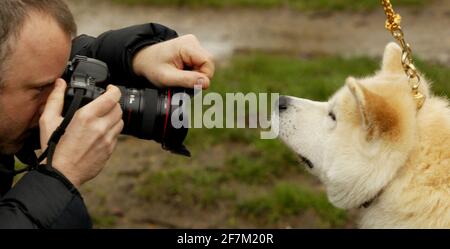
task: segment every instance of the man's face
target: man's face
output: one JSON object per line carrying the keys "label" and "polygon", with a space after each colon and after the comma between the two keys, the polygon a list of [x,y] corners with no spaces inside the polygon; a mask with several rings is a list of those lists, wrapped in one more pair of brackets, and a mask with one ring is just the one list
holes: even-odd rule
{"label": "man's face", "polygon": [[62,75],[70,55],[71,43],[70,36],[65,33],[51,17],[36,12],[32,12],[25,22],[22,30],[18,38],[14,40],[11,46],[12,50],[4,64],[3,86],[0,89],[0,153],[5,154],[12,154],[18,151],[23,145],[25,138],[29,135],[30,129],[38,127],[39,118],[42,113],[47,99],[54,86],[54,81]]}

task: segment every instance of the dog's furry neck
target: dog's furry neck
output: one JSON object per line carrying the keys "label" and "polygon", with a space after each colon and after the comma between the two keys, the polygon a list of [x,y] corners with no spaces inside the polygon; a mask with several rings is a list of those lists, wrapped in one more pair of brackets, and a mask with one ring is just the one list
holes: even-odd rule
{"label": "dog's furry neck", "polygon": [[360,210],[362,208],[369,208],[371,204],[375,202],[375,200],[381,196],[383,192],[384,188],[382,188],[374,197],[363,203],[359,206]]}

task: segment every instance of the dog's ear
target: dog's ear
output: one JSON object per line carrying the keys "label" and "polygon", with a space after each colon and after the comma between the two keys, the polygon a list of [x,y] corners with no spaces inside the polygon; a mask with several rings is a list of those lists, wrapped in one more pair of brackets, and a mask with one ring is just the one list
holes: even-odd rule
{"label": "dog's ear", "polygon": [[403,72],[403,69],[401,61],[402,54],[402,50],[399,45],[394,42],[390,42],[392,43],[387,44],[384,53],[382,65],[382,72],[393,73],[399,73]]}
{"label": "dog's ear", "polygon": [[355,99],[357,107],[360,113],[362,124],[367,133],[367,140],[369,141],[374,138],[384,135],[395,135],[397,130],[398,122],[398,116],[393,109],[384,98],[370,91],[360,84],[353,78],[348,78],[346,84]]}
{"label": "dog's ear", "polygon": [[366,95],[367,95],[366,90],[366,89],[361,86],[356,80],[356,79],[352,77],[348,77],[346,81],[346,85],[352,94],[356,102],[359,111],[361,116],[361,121],[363,125],[363,127],[367,129],[371,126],[369,118],[369,114],[367,110]]}

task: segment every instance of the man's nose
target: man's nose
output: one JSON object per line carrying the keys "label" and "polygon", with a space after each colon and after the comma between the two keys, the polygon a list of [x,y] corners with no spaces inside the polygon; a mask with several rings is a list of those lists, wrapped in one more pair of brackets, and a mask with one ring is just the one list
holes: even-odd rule
{"label": "man's nose", "polygon": [[288,109],[288,104],[289,100],[288,97],[284,96],[280,96],[278,100],[278,108],[280,113]]}

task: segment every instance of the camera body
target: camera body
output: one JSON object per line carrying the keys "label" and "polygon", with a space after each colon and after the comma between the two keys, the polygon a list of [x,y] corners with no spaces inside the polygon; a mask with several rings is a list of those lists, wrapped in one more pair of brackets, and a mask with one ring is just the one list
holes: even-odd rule
{"label": "camera body", "polygon": [[[123,111],[124,128],[122,134],[136,137],[142,139],[155,141],[161,144],[164,149],[180,155],[190,156],[190,153],[183,144],[188,132],[188,128],[184,127],[176,128],[172,125],[171,119],[172,115],[179,115],[179,119],[186,121],[188,118],[184,110],[185,106],[183,100],[174,101],[173,96],[177,94],[185,94],[190,97],[190,90],[181,88],[154,89],[150,88],[140,89],[118,86],[122,94],[120,101],[120,105]],[[109,72],[107,64],[98,60],[82,56],[75,56],[66,69],[65,75],[65,79],[68,84],[65,97],[63,114],[64,116],[75,95],[75,91],[83,90],[80,108],[94,100],[106,91],[97,85],[105,82],[109,76]]]}

